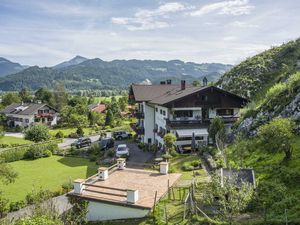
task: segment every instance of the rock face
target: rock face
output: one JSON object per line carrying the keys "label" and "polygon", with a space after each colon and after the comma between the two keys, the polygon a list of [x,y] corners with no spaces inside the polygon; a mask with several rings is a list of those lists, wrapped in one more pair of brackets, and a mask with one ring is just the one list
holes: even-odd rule
{"label": "rock face", "polygon": [[289,118],[288,117],[296,120],[300,120],[300,93],[298,93],[295,97],[284,109],[280,114],[280,117],[287,118]]}
{"label": "rock face", "polygon": [[[273,110],[269,112],[270,111],[264,111],[262,110],[257,113],[255,117],[251,117],[247,118],[240,122],[240,123],[235,131],[235,134],[241,133],[246,135],[250,137],[256,136],[258,127],[264,124],[274,118],[290,118],[296,121],[300,121],[300,93],[299,93],[290,101],[289,105],[288,103],[285,107],[278,106],[280,105],[275,106]],[[300,123],[296,128],[297,133],[300,133]]]}

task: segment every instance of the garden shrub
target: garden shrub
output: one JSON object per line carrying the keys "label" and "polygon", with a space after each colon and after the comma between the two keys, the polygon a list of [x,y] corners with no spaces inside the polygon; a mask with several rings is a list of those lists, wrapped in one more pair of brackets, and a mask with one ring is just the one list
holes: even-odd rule
{"label": "garden shrub", "polygon": [[44,155],[44,151],[43,147],[37,146],[33,146],[35,145],[31,146],[30,147],[26,153],[25,156],[25,158],[31,159],[35,159],[42,158]]}
{"label": "garden shrub", "polygon": [[114,158],[115,153],[116,152],[112,149],[111,149],[107,151],[107,156],[112,158],[113,156]]}
{"label": "garden shrub", "polygon": [[52,156],[52,152],[49,150],[45,150],[43,154],[44,157],[51,157]]}
{"label": "garden shrub", "polygon": [[61,186],[64,193],[71,191],[73,188],[73,183],[70,179],[69,181],[63,183],[62,186]]}
{"label": "garden shrub", "polygon": [[28,147],[20,147],[18,148],[12,149],[5,151],[4,151],[0,153],[0,157],[4,159],[5,162],[10,162],[17,161],[23,159],[24,159],[24,157],[28,149]]}
{"label": "garden shrub", "polygon": [[10,201],[9,209],[10,207],[10,212],[13,211],[18,211],[18,210],[23,208],[26,207],[27,204],[26,203],[24,200],[19,200],[21,201],[11,202]]}
{"label": "garden shrub", "polygon": [[58,131],[55,135],[55,137],[59,139],[60,138],[64,138],[64,135],[62,131]]}
{"label": "garden shrub", "polygon": [[53,193],[52,192],[48,190],[44,190],[40,188],[39,190],[32,190],[32,192],[28,193],[25,198],[28,205],[29,204],[33,204],[42,202],[52,197],[53,195]]}

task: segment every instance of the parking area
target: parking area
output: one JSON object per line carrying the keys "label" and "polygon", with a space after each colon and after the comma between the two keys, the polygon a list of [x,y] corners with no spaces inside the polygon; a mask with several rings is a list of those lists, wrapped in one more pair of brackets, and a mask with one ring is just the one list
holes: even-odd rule
{"label": "parking area", "polygon": [[133,167],[140,167],[144,164],[148,162],[154,157],[152,152],[144,151],[138,148],[137,143],[133,142],[116,141],[115,143],[115,147],[120,144],[126,143],[129,149],[130,155],[129,159],[127,161],[127,165]]}

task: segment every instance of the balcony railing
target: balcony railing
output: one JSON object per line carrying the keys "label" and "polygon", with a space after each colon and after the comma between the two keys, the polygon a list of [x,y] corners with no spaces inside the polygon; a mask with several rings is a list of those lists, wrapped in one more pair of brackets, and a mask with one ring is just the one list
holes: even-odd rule
{"label": "balcony railing", "polygon": [[209,125],[209,119],[204,120],[198,119],[193,119],[177,120],[173,120],[167,119],[166,121],[166,125],[171,127],[176,126],[191,126],[195,125],[195,126],[199,125],[197,126],[204,125]]}
{"label": "balcony railing", "polygon": [[135,115],[136,118],[139,119],[144,119],[144,113],[142,112],[136,112]]}
{"label": "balcony railing", "polygon": [[[181,127],[198,126],[204,126],[204,127],[209,125],[212,120],[213,119],[188,119],[174,120],[166,119],[166,125],[170,127]],[[222,117],[224,123],[233,123],[237,121],[239,117]]]}

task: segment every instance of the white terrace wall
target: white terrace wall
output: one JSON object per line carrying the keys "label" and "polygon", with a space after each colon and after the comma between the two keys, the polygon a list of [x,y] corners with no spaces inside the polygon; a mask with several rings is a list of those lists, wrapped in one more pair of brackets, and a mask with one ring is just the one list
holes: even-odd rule
{"label": "white terrace wall", "polygon": [[144,209],[129,207],[103,203],[99,202],[89,201],[88,207],[87,220],[90,221],[99,221],[112,220],[121,219],[138,218],[142,218],[148,215],[150,211],[149,209]]}

